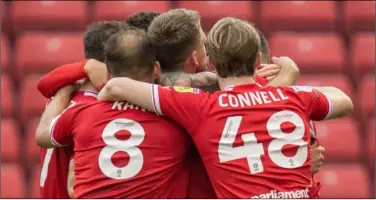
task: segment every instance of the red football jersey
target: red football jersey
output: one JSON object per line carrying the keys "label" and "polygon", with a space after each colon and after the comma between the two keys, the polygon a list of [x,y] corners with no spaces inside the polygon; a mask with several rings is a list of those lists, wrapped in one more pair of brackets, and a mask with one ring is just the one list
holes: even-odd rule
{"label": "red football jersey", "polygon": [[330,102],[323,94],[307,86],[279,87],[262,87],[257,84],[250,84],[233,87],[211,94],[203,92],[198,89],[182,87],[163,87],[156,85],[152,85],[154,109],[158,114],[167,116],[179,123],[191,135],[204,163],[218,198],[309,198],[309,191],[312,185],[309,144],[310,146],[310,134],[309,119],[316,120],[322,120],[329,116],[331,112]]}
{"label": "red football jersey", "polygon": [[187,160],[187,164],[189,169],[191,173],[190,176],[188,192],[187,199],[212,199],[216,198],[216,196],[214,190],[210,181],[204,165],[195,145],[193,147],[189,152]]}
{"label": "red football jersey", "polygon": [[[69,166],[70,160],[73,154],[73,146],[68,146],[61,148],[51,148],[49,149],[41,148],[41,161],[42,165],[40,181],[40,194],[41,198],[69,198],[67,187],[67,179],[69,170]],[[71,102],[71,105],[77,102],[85,102],[96,101],[97,92],[89,91],[83,92],[77,92],[74,96]]]}
{"label": "red football jersey", "polygon": [[62,115],[55,119],[51,127],[51,140],[56,146],[74,145],[74,157],[76,181],[74,187],[75,198],[185,198],[187,194],[189,172],[185,168],[185,161],[189,147],[188,138],[183,129],[174,122],[165,118],[160,117],[152,113],[126,102],[107,102],[99,101],[92,103],[78,103],[66,110]]}

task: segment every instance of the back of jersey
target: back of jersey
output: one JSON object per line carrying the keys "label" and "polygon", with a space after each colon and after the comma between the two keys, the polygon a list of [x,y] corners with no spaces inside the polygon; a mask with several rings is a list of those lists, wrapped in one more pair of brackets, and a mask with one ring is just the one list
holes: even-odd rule
{"label": "back of jersey", "polygon": [[188,177],[181,177],[184,170],[184,161],[188,147],[188,141],[184,132],[178,125],[167,119],[148,112],[132,104],[125,102],[97,102],[92,104],[76,105],[76,117],[72,126],[72,136],[74,143],[76,180],[74,191],[76,198],[186,198]]}
{"label": "back of jersey", "polygon": [[[310,158],[309,148],[310,138],[309,117],[323,119],[329,111],[327,101],[322,99],[322,111],[316,108],[315,97],[318,93],[295,90],[291,88],[260,87],[256,85],[241,85],[212,95],[204,106],[201,119],[204,119],[197,130],[193,135],[193,139],[199,150],[218,198],[309,198],[309,190],[312,185],[311,179]],[[317,110],[310,110],[310,106]]]}

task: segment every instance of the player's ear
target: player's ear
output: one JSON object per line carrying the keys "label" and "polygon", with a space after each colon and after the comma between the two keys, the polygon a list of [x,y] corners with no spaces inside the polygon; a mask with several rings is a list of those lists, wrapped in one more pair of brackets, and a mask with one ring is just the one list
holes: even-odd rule
{"label": "player's ear", "polygon": [[154,65],[153,76],[154,80],[160,79],[159,78],[161,75],[161,71],[160,64],[157,60]]}
{"label": "player's ear", "polygon": [[184,66],[184,69],[183,69],[185,73],[195,73],[195,72],[199,65],[197,56],[197,52],[194,50],[191,54],[187,59]]}
{"label": "player's ear", "polygon": [[260,52],[258,52],[256,56],[255,65],[255,69],[260,68],[262,63],[262,53]]}

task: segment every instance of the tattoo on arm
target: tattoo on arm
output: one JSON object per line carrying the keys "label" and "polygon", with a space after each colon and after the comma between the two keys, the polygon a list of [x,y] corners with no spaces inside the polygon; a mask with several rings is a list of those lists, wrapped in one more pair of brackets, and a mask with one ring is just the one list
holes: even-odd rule
{"label": "tattoo on arm", "polygon": [[182,86],[192,87],[192,80],[189,74],[188,74],[181,72],[169,72],[161,75],[160,79],[158,81],[159,84],[165,86],[173,86],[177,85]]}
{"label": "tattoo on arm", "polygon": [[205,85],[199,84],[194,82],[192,78],[193,74],[188,74],[181,72],[171,72],[167,73],[164,73],[160,78],[157,83],[164,86],[182,86],[189,87],[198,88],[211,93],[215,92],[220,90],[218,83],[210,85]]}
{"label": "tattoo on arm", "polygon": [[219,84],[217,83],[215,84],[204,86],[199,87],[199,89],[201,89],[210,93],[213,93],[220,90]]}

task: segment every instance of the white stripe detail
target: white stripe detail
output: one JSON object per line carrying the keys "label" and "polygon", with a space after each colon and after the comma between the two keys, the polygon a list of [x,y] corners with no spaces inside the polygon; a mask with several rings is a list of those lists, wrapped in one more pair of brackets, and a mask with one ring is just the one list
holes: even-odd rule
{"label": "white stripe detail", "polygon": [[152,84],[152,95],[153,107],[154,111],[158,114],[156,115],[163,115],[162,110],[161,112],[159,97],[159,93],[158,89],[159,91],[158,85],[154,84]]}
{"label": "white stripe detail", "polygon": [[85,90],[85,92],[90,92],[96,94],[98,94],[98,92],[91,90]]}
{"label": "white stripe detail", "polygon": [[231,90],[235,87],[231,86],[226,88],[225,87],[225,91],[233,91]]}
{"label": "white stripe detail", "polygon": [[74,163],[74,159],[71,159],[69,165],[70,168]]}
{"label": "white stripe detail", "polygon": [[61,147],[67,146],[69,145],[64,145],[60,144],[57,142],[56,141],[53,136],[53,132],[55,127],[55,125],[57,121],[60,117],[62,115],[58,115],[58,116],[54,118],[51,122],[49,130],[51,141],[51,142],[54,146]]}
{"label": "white stripe detail", "polygon": [[326,116],[324,119],[325,120],[329,119],[331,116],[333,112],[333,105],[330,99],[324,94],[321,95],[324,95],[328,102],[328,106],[329,106],[327,115]]}
{"label": "white stripe detail", "polygon": [[90,96],[96,98],[97,98],[98,95],[94,93],[89,92],[85,92],[84,95],[85,96]]}
{"label": "white stripe detail", "polygon": [[45,181],[47,177],[48,173],[48,169],[49,165],[52,155],[54,148],[48,148],[46,151],[46,152],[42,168],[41,173],[40,182],[40,186],[43,187],[44,187]]}

